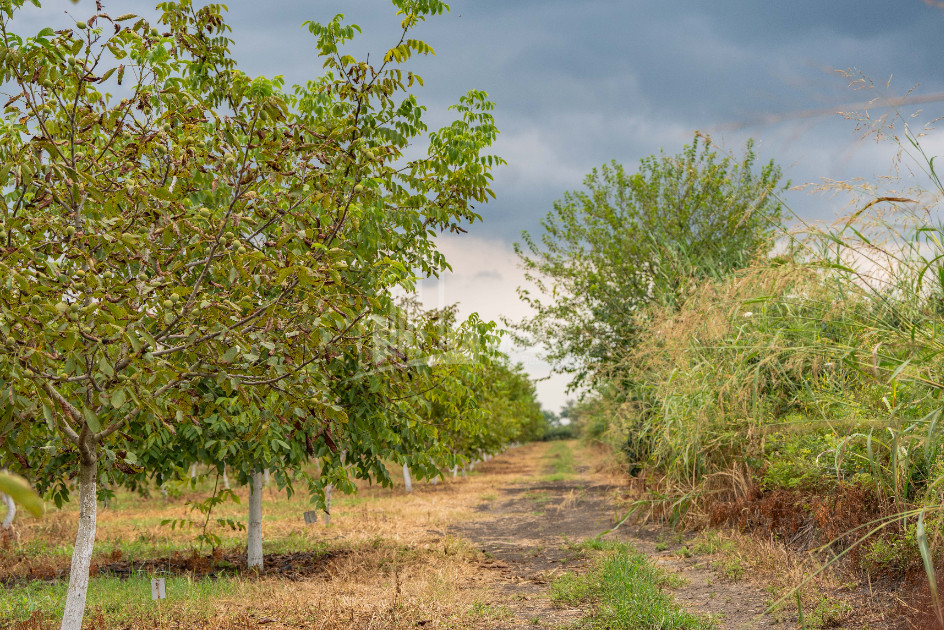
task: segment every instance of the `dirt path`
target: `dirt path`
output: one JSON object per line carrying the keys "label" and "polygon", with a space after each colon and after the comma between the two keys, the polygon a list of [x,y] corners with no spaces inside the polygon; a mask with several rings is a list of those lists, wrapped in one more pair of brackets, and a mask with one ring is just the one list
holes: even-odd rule
{"label": "dirt path", "polygon": [[[492,605],[503,607],[508,612],[498,626],[492,621],[488,628],[568,628],[579,619],[584,611],[553,606],[548,596],[548,583],[563,572],[580,572],[586,570],[590,560],[574,545],[609,528],[614,520],[614,497],[619,488],[618,481],[592,471],[589,466],[575,466],[570,474],[549,474],[554,462],[548,444],[531,444],[479,466],[483,476],[503,478],[495,495],[485,497],[477,509],[480,518],[454,525],[451,532],[473,542],[489,559],[483,566],[499,574]],[[672,591],[677,600],[690,612],[713,615],[720,628],[733,630],[790,627],[794,625],[779,624],[763,613],[769,596],[747,580],[729,581],[698,559],[681,557],[678,552],[686,541],[661,542],[661,531],[626,526],[609,536],[628,543],[651,557],[654,562],[682,578],[683,585]]]}
{"label": "dirt path", "polygon": [[[304,496],[287,497],[271,488],[265,499],[266,570],[259,574],[240,573],[245,549],[241,532],[227,533],[226,549],[211,556],[184,545],[167,555],[180,534],[159,524],[164,517],[187,517],[185,498],[145,500],[125,492],[101,517],[88,619],[102,619],[95,627],[129,630],[191,628],[207,630],[411,630],[418,628],[498,630],[526,628],[552,630],[574,629],[588,610],[553,605],[549,596],[552,582],[561,574],[587,572],[596,555],[578,545],[612,526],[616,496],[626,491],[625,477],[601,474],[602,453],[585,450],[574,443],[526,444],[479,466],[472,476],[437,484],[418,482],[409,495],[397,479],[393,487],[363,485],[357,495],[337,498],[331,524],[305,524],[302,514],[312,508]],[[56,602],[63,599],[65,584],[61,579],[68,567],[68,554],[44,552],[74,536],[75,513],[70,508],[21,525],[22,542],[0,552],[0,628],[56,628]],[[793,617],[780,626],[762,613],[769,596],[744,577],[738,581],[727,580],[709,566],[711,558],[681,553],[690,542],[671,533],[625,526],[609,537],[626,542],[681,578],[672,593],[689,612],[714,615],[721,629],[733,630],[800,627]],[[156,604],[149,598],[151,575],[168,578],[168,600]],[[16,617],[23,622],[5,626],[3,603],[23,600],[31,608]],[[244,504],[225,504],[217,516],[242,519]]]}

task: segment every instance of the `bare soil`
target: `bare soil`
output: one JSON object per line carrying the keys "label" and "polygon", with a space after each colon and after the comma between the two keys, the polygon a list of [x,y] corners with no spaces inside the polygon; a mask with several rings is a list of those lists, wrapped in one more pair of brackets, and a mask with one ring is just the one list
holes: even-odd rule
{"label": "bare soil", "polygon": [[[416,483],[410,496],[398,485],[392,488],[365,487],[339,507],[330,527],[301,525],[300,514],[310,506],[295,497],[290,501],[275,493],[267,501],[266,540],[294,535],[320,551],[266,555],[266,569],[261,575],[245,571],[245,557],[233,541],[214,555],[181,552],[170,556],[129,560],[114,552],[95,556],[98,575],[185,574],[201,577],[241,576],[233,596],[214,598],[203,606],[210,611],[196,624],[185,600],[159,614],[148,611],[133,623],[112,621],[101,611],[89,611],[103,620],[94,627],[109,628],[284,628],[391,630],[423,628],[496,630],[529,628],[560,629],[575,627],[588,610],[557,606],[549,599],[550,583],[564,572],[585,572],[594,559],[577,545],[612,527],[630,490],[625,475],[606,473],[603,454],[569,443],[580,465],[571,473],[551,475],[551,444],[527,444],[479,465],[471,476],[435,485]],[[690,554],[694,537],[655,527],[626,524],[606,537],[628,543],[681,580],[671,594],[690,612],[712,616],[721,630],[800,628],[794,604],[773,616],[765,612],[771,600],[770,566],[780,563],[790,585],[793,557],[744,540],[739,553],[765,559],[766,575],[752,575],[750,562],[737,578],[717,568],[722,557]],[[825,592],[828,601],[842,603],[847,611],[820,627],[855,629],[931,628],[935,622],[926,604],[905,605],[921,600],[887,585],[855,583],[843,593]],[[0,593],[35,580],[60,580],[67,574],[68,556],[30,555],[28,543],[48,544],[74,536],[73,514],[63,511],[36,522],[24,521],[22,541],[0,550]],[[186,514],[177,502],[134,502],[129,496],[120,508],[103,513],[100,540],[109,543],[145,536],[158,543],[174,533],[156,524],[163,517]],[[13,628],[55,628],[55,619],[41,622],[26,621]],[[240,517],[235,507],[226,516]]]}
{"label": "bare soil", "polygon": [[[493,589],[497,602],[511,612],[499,625],[489,625],[495,629],[570,627],[585,611],[557,607],[550,601],[546,585],[562,572],[581,572],[587,570],[589,559],[573,546],[608,529],[614,524],[616,498],[625,487],[586,466],[577,468],[576,474],[565,480],[549,480],[542,478],[539,459],[524,449],[546,450],[546,445],[531,445],[517,450],[514,456],[499,457],[479,467],[483,475],[518,476],[517,482],[501,487],[500,496],[477,507],[482,517],[455,525],[450,531],[473,542],[491,561],[482,566],[499,574],[498,586]],[[748,579],[734,582],[723,578],[705,562],[676,555],[682,544],[677,543],[662,551],[657,551],[658,541],[668,534],[657,528],[643,528],[626,525],[608,537],[628,543],[651,557],[655,563],[682,578],[684,585],[673,590],[674,597],[690,612],[713,615],[722,629],[796,628],[795,620],[785,619],[780,624],[764,612],[770,596]]]}

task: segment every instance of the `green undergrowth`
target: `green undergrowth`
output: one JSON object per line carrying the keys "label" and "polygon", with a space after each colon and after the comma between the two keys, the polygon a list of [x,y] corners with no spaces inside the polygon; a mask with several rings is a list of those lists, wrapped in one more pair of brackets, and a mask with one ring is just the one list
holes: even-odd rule
{"label": "green undergrowth", "polygon": [[543,465],[544,475],[541,479],[543,481],[563,481],[571,479],[575,474],[575,463],[573,449],[574,441],[556,441],[550,447],[544,457]]}
{"label": "green undergrowth", "polygon": [[[155,601],[151,599],[151,579],[148,574],[124,579],[113,577],[96,577],[90,579],[86,609],[88,618],[96,618],[100,612],[116,627],[145,618],[159,616],[162,608],[176,603],[186,605],[188,619],[195,622],[210,618],[214,614],[211,602],[235,593],[239,578],[196,579],[186,576],[165,578],[166,600]],[[28,619],[38,611],[52,619],[61,618],[68,586],[66,581],[52,582],[31,582],[19,587],[5,589],[0,586],[0,620],[22,621]]]}
{"label": "green undergrowth", "polygon": [[589,606],[589,612],[578,623],[578,628],[617,630],[633,630],[641,628],[657,628],[661,630],[710,630],[718,627],[711,619],[689,613],[681,609],[664,589],[681,585],[676,578],[650,564],[646,556],[621,543],[592,539],[574,547],[598,555],[592,567],[586,574],[566,573],[551,584],[551,600],[560,605]]}

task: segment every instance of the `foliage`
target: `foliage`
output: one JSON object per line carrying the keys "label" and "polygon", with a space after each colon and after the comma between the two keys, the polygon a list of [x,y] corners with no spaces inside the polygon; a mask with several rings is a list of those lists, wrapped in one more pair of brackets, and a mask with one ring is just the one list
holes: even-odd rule
{"label": "foliage", "polygon": [[34,516],[39,517],[44,513],[44,505],[42,500],[30,486],[26,480],[19,476],[4,472],[0,472],[0,492],[9,496],[17,503],[21,505]]}
{"label": "foliage", "polygon": [[[319,458],[323,471],[311,488],[348,483],[346,466],[354,462],[357,475],[385,477],[380,460],[433,452],[418,464],[429,472],[450,452],[433,427],[419,431],[416,417],[385,413],[433,370],[422,347],[374,345],[371,318],[395,317],[394,289],[412,289],[417,274],[434,276],[447,267],[433,237],[479,218],[471,205],[489,200],[492,169],[503,161],[485,152],[498,135],[487,94],[471,90],[452,108],[457,119],[434,132],[423,121],[425,109],[409,91],[423,80],[400,67],[414,55],[432,54],[430,46],[407,35],[420,22],[449,8],[437,0],[395,0],[403,38],[374,66],[344,53],[343,47],[360,29],[337,16],[326,24],[306,23],[324,63],[323,76],[287,90],[281,78],[249,77],[232,60],[222,4],[197,8],[188,0],[160,3],[160,28],[132,14],[112,17],[100,8],[86,20],[26,37],[15,32],[21,0],[0,4],[0,75],[11,93],[0,122],[0,270],[4,279],[0,286],[0,453],[12,469],[26,474],[59,505],[69,497],[71,479],[82,470],[80,492],[94,491],[96,479],[145,489],[149,475],[161,483],[194,461],[234,466],[241,483],[262,466],[274,468],[278,484],[288,487],[302,462]],[[456,435],[481,416],[450,415]],[[485,334],[490,325],[475,321],[467,334]],[[369,391],[367,411],[350,396]],[[403,353],[419,359],[409,366],[397,360]]]}
{"label": "foliage", "polygon": [[636,317],[647,304],[678,305],[705,277],[718,277],[749,264],[757,255],[767,253],[780,220],[780,171],[771,161],[755,174],[755,155],[750,142],[740,161],[718,154],[707,137],[697,134],[691,144],[675,157],[662,154],[642,160],[636,173],[630,174],[617,162],[593,170],[584,181],[585,190],[567,192],[542,221],[543,232],[537,238],[526,232],[516,250],[535,290],[519,288],[519,295],[536,313],[519,327],[523,336],[545,345],[550,362],[559,370],[576,374],[575,386],[590,376],[606,376],[620,356],[638,342],[641,332]]}
{"label": "foliage", "polygon": [[[8,31],[16,8],[8,7],[2,27],[7,42],[4,76],[21,89],[6,110],[3,239],[8,243],[0,259],[7,278],[2,316],[6,442],[22,470],[44,466],[37,483],[55,485],[58,502],[69,492],[60,475],[70,469],[69,445],[105,443],[105,468],[114,478],[139,469],[128,435],[170,435],[215,404],[265,407],[275,418],[316,417],[323,428],[345,422],[344,410],[333,402],[329,381],[313,368],[355,340],[355,326],[373,309],[386,309],[388,286],[412,284],[411,267],[433,274],[445,264],[428,235],[435,229],[457,229],[459,221],[476,219],[467,201],[487,199],[492,159],[479,153],[496,135],[483,93],[472,92],[456,106],[461,120],[430,135],[430,154],[396,169],[403,148],[426,129],[413,96],[394,99],[408,84],[388,61],[377,69],[344,56],[327,56],[325,77],[286,94],[279,79],[249,78],[235,68],[218,9],[161,4],[167,33],[161,34],[145,20],[127,16],[115,21],[102,12],[85,21],[86,29],[49,30],[25,40]],[[352,35],[338,17],[327,26],[309,25],[326,56]],[[406,23],[442,8],[402,3]],[[420,45],[411,40],[396,55],[404,58]],[[103,90],[108,86],[129,96],[118,101]],[[202,29],[220,36],[207,40],[194,36]]]}
{"label": "foliage", "polygon": [[[633,346],[623,348],[608,379],[571,411],[583,433],[625,449],[631,462],[663,480],[659,494],[651,498],[673,514],[695,507],[697,515],[724,518],[727,509],[770,516],[777,510],[796,510],[796,522],[819,526],[825,542],[856,543],[856,563],[869,572],[916,571],[923,564],[932,585],[940,554],[941,522],[937,515],[944,479],[941,426],[942,358],[940,305],[943,285],[944,225],[939,218],[943,187],[916,137],[907,130],[896,138],[916,156],[916,172],[928,174],[927,182],[905,193],[868,187],[854,214],[830,227],[811,227],[782,237],[779,254],[723,276],[702,279],[673,303],[651,301],[632,318],[639,334]],[[830,506],[844,510],[837,524]]]}

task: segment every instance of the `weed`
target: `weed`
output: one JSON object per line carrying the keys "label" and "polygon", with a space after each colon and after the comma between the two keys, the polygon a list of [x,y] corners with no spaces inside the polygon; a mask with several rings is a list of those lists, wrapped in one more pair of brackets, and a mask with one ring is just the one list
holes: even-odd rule
{"label": "weed", "polygon": [[743,561],[739,558],[735,556],[730,556],[719,560],[712,562],[712,567],[730,581],[737,581],[743,578],[745,571],[745,567]]}
{"label": "weed", "polygon": [[572,478],[575,473],[575,466],[572,448],[573,442],[563,441],[558,441],[553,443],[546,453],[544,464],[545,475],[541,479],[547,481],[564,481]]}
{"label": "weed", "polygon": [[837,601],[824,596],[815,605],[808,613],[806,617],[806,622],[808,627],[817,629],[834,628],[839,627],[852,611],[852,607],[843,602]]}
{"label": "weed", "polygon": [[602,549],[602,555],[586,575],[565,574],[551,584],[551,597],[554,602],[574,606],[582,604],[592,605],[584,620],[586,627],[596,629],[629,630],[637,628],[661,628],[667,630],[706,630],[717,627],[713,621],[683,611],[662,588],[678,583],[668,574],[652,566],[645,556],[620,543],[603,544],[598,538],[587,541],[588,547]]}
{"label": "weed", "polygon": [[725,553],[733,551],[736,545],[734,541],[723,537],[720,532],[713,530],[708,530],[700,533],[695,539],[692,544],[692,550],[695,554],[702,555],[710,555],[718,553]]}

